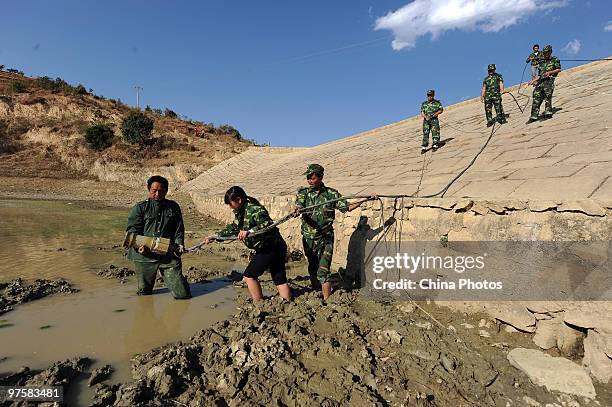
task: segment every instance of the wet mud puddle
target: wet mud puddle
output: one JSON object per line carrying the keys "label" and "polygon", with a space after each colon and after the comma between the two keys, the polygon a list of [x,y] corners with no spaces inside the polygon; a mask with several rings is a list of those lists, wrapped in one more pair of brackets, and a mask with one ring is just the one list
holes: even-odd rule
{"label": "wet mud puddle", "polygon": [[[97,276],[95,271],[111,264],[133,268],[122,256],[122,250],[113,246],[122,241],[127,211],[107,208],[86,208],[65,202],[0,200],[0,281],[6,281],[21,277],[27,280],[64,278],[81,291],[74,294],[58,294],[18,306],[12,311],[0,316],[6,326],[0,329],[0,375],[16,372],[24,365],[32,369],[42,369],[57,361],[78,356],[90,357],[93,361],[91,369],[110,363],[115,370],[110,382],[126,381],[131,377],[130,358],[158,346],[186,339],[216,322],[227,318],[235,311],[234,292],[229,282],[220,280],[191,285],[193,299],[184,301],[175,301],[164,287],[156,288],[153,296],[141,297],[135,295],[136,285],[135,279],[131,278],[124,284]],[[66,395],[78,405],[86,405],[90,400],[85,379]],[[184,268],[188,268],[192,259],[184,258]]]}

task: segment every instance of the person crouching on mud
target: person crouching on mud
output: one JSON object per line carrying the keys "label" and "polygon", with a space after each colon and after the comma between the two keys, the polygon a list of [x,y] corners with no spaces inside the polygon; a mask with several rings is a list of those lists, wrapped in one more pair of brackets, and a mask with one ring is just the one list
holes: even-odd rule
{"label": "person crouching on mud", "polygon": [[142,236],[167,238],[171,240],[172,244],[177,246],[177,255],[171,252],[164,255],[153,253],[145,245],[137,248],[131,247],[128,252],[128,259],[134,261],[136,275],[138,283],[137,295],[152,295],[158,270],[162,276],[167,287],[175,299],[188,299],[192,297],[189,285],[182,273],[182,264],[179,254],[184,252],[184,225],[180,206],[174,201],[165,199],[168,189],[168,180],[156,174],[148,179],[147,183],[149,198],[135,205],[130,212],[128,218],[127,232],[135,233]]}
{"label": "person crouching on mud", "polygon": [[[291,302],[291,292],[287,283],[285,263],[287,252],[287,246],[277,227],[274,227],[262,234],[250,237],[249,235],[254,232],[270,226],[273,222],[265,208],[255,198],[248,196],[240,186],[232,186],[225,194],[224,201],[234,212],[235,220],[220,231],[215,235],[222,237],[236,236],[250,249],[254,250],[255,254],[251,259],[243,274],[244,279],[246,283],[250,294],[254,302],[260,301],[263,297],[262,290],[258,279],[269,267],[272,279],[278,290],[280,296],[286,300]],[[205,239],[203,243],[207,244],[214,240],[214,237]]]}
{"label": "person crouching on mud", "polygon": [[[324,301],[330,296],[332,291],[332,285],[330,279],[332,274],[330,270],[332,259],[334,243],[334,235],[333,224],[336,209],[344,213],[354,210],[361,205],[364,201],[349,204],[337,190],[326,186],[323,182],[324,168],[318,164],[310,164],[302,175],[306,175],[308,186],[298,190],[294,212],[295,217],[302,215],[302,232],[304,253],[308,261],[308,271],[313,289],[322,289]],[[302,209],[319,204],[309,213],[301,213]],[[372,195],[371,199],[375,199],[377,195]]]}

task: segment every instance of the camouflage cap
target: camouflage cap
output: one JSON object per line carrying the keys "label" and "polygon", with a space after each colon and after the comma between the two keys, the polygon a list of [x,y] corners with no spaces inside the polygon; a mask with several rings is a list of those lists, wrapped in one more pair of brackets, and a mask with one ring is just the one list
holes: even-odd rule
{"label": "camouflage cap", "polygon": [[427,96],[433,96],[435,95],[435,91],[433,90],[428,90],[427,92]]}
{"label": "camouflage cap", "polygon": [[490,71],[491,70],[495,70],[496,68],[495,64],[489,64],[487,69]]}
{"label": "camouflage cap", "polygon": [[553,52],[552,51],[552,47],[551,45],[547,45],[542,49],[543,53]]}
{"label": "camouflage cap", "polygon": [[319,173],[317,174],[323,175],[324,171],[324,167],[318,164],[309,164],[305,172],[302,174],[308,176],[314,173]]}

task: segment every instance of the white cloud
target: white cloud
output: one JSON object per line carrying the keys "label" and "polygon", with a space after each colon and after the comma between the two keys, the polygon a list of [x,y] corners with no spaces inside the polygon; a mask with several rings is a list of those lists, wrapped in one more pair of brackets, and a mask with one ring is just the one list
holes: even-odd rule
{"label": "white cloud", "polygon": [[577,39],[574,39],[566,44],[562,49],[562,51],[569,55],[573,56],[577,54],[580,51],[581,47],[581,41]]}
{"label": "white cloud", "polygon": [[612,20],[610,20],[604,28],[605,31],[612,31]]}
{"label": "white cloud", "polygon": [[395,50],[415,47],[417,39],[428,34],[435,40],[446,31],[455,30],[479,30],[485,32],[496,32],[515,24],[537,12],[547,11],[567,5],[569,0],[414,0],[404,6],[377,19],[375,23],[375,30],[390,30],[395,37],[391,44]]}

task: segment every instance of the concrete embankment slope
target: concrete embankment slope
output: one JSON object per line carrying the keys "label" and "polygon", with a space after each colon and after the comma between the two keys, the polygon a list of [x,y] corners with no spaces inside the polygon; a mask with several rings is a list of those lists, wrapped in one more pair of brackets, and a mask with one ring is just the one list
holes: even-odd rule
{"label": "concrete embankment slope", "polygon": [[[608,241],[612,239],[612,69],[611,62],[597,62],[562,72],[557,79],[553,104],[558,110],[552,119],[527,125],[531,100],[518,94],[516,86],[510,89],[527,111],[522,113],[509,95],[504,95],[504,108],[510,115],[508,122],[496,131],[490,143],[467,172],[451,186],[444,198],[385,199],[382,208],[379,202],[368,203],[358,210],[337,217],[333,270],[351,273],[360,263],[350,252],[350,238],[360,235],[357,222],[365,216],[371,228],[377,228],[392,212],[397,220],[389,235],[408,240],[438,240],[443,237],[451,241],[505,241],[509,240]],[[233,213],[223,204],[222,195],[230,185],[240,185],[266,205],[275,220],[292,209],[295,191],[306,183],[302,174],[307,164],[317,162],[326,167],[325,182],[346,194],[408,194],[422,196],[438,192],[477,155],[491,131],[485,127],[483,105],[476,99],[447,107],[441,118],[442,138],[448,143],[436,152],[420,156],[421,120],[415,117],[312,148],[252,148],[208,170],[185,186],[200,211],[222,220],[230,220]],[[505,324],[524,332],[537,332],[534,341],[542,348],[557,347],[561,353],[574,358],[584,354],[582,362],[594,378],[605,383],[612,381],[612,359],[606,344],[612,343],[612,304],[608,302],[586,303],[453,303],[454,307],[486,311]],[[293,220],[281,225],[281,231],[292,248],[301,249],[299,221]],[[521,92],[531,97],[532,88],[523,86]]]}
{"label": "concrete embankment slope", "polygon": [[[531,101],[520,94],[531,95],[532,88],[523,86],[519,94],[516,86],[509,89],[527,109],[522,113],[509,95],[504,96],[505,111],[510,114],[509,123],[499,127],[487,147],[472,166],[449,188],[444,198],[414,198],[395,203],[387,199],[388,210],[394,205],[409,222],[402,230],[402,238],[417,240],[439,239],[442,235],[455,240],[608,240],[612,237],[612,114],[612,63],[603,60],[563,72],[557,77],[554,104],[557,111],[552,119],[526,125]],[[312,148],[252,148],[215,166],[185,185],[199,210],[222,220],[230,220],[232,215],[222,201],[222,195],[230,185],[240,185],[267,205],[274,218],[282,216],[290,209],[296,189],[306,184],[302,174],[307,164],[316,162],[326,166],[325,182],[345,194],[405,194],[423,196],[439,191],[464,169],[481,148],[492,130],[485,127],[483,106],[478,99],[447,107],[441,118],[442,137],[448,143],[435,153],[420,154],[421,120],[415,117]],[[378,225],[377,203],[339,217],[337,223],[336,267],[345,267],[348,241],[360,216],[368,216],[371,225]],[[282,229],[291,246],[300,248],[299,222],[293,221],[283,225]]]}
{"label": "concrete embankment slope", "polygon": [[[451,187],[446,196],[494,199],[612,199],[612,140],[610,126],[612,122],[612,63],[605,61],[590,64],[561,73],[556,82],[554,105],[560,109],[551,120],[526,125],[530,106],[522,115],[510,95],[504,95],[504,108],[510,115],[508,123],[497,130],[491,142],[470,170]],[[231,184],[244,185],[253,196],[292,194],[304,181],[301,174],[308,163],[317,162],[326,167],[326,182],[344,193],[412,194],[416,192],[425,159],[420,155],[421,121],[417,116],[402,121],[329,143],[306,149],[253,148],[208,170],[188,185],[189,189],[200,197],[222,194]],[[478,99],[447,107],[441,118],[442,138],[448,142],[441,150],[425,156],[426,164],[419,195],[427,195],[438,191],[469,163],[491,132],[484,125],[484,108]],[[523,106],[529,101],[518,94],[515,86],[512,91]],[[522,86],[521,93],[531,96],[532,87]]]}

